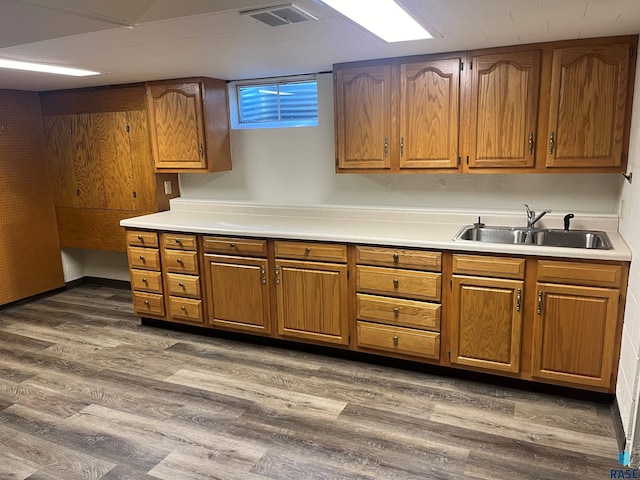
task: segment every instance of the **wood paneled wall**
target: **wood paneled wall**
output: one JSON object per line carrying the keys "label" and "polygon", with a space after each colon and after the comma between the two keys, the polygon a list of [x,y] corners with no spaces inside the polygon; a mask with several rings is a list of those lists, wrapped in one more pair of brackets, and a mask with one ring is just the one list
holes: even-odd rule
{"label": "wood paneled wall", "polygon": [[44,143],[44,136],[39,97],[37,93],[5,90],[0,90],[0,305],[63,286],[64,282],[55,212],[52,199]]}

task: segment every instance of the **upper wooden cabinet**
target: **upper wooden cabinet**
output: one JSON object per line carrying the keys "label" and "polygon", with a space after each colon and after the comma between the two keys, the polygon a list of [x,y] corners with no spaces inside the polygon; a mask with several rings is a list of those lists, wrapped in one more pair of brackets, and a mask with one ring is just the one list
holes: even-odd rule
{"label": "upper wooden cabinet", "polygon": [[67,247],[125,251],[124,229],[118,223],[123,219],[169,209],[169,199],[180,195],[176,174],[154,173],[149,138],[144,85],[143,84],[40,93],[50,177],[53,188],[53,196],[61,245]]}
{"label": "upper wooden cabinet", "polygon": [[225,81],[207,78],[148,82],[146,86],[147,106],[149,117],[151,146],[157,171],[174,172],[207,172],[231,170],[227,92]]}
{"label": "upper wooden cabinet", "polygon": [[381,65],[364,68],[346,69],[337,70],[335,78],[336,98],[335,107],[337,166],[341,169],[379,169],[386,170],[390,168],[389,143],[392,139],[391,122],[391,65]]}
{"label": "upper wooden cabinet", "polygon": [[538,173],[617,172],[625,170],[638,36],[577,40],[500,48],[459,53],[420,56],[335,65],[336,167],[338,173],[413,173],[426,172],[449,173]]}
{"label": "upper wooden cabinet", "polygon": [[338,172],[393,172],[456,169],[458,164],[458,142],[461,56],[435,56],[428,60],[379,62],[362,66],[346,64],[335,68],[336,167]]}
{"label": "upper wooden cabinet", "polygon": [[533,167],[535,158],[534,144],[536,135],[541,54],[539,50],[480,55],[472,56],[470,104],[469,153],[467,164],[469,168],[496,167]]}
{"label": "upper wooden cabinet", "polygon": [[617,167],[623,164],[622,156],[625,149],[625,120],[629,98],[629,65],[631,47],[628,42],[608,45],[562,48],[553,49],[553,55],[548,133],[546,167]]}

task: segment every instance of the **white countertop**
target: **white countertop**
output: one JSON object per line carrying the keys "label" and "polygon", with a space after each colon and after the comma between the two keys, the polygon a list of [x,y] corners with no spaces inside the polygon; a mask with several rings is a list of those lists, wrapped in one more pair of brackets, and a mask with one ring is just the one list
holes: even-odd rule
{"label": "white countertop", "polygon": [[[452,241],[462,226],[474,223],[480,214],[486,226],[523,226],[527,223],[524,211],[500,211],[480,212],[438,209],[398,209],[332,206],[296,207],[225,203],[179,198],[171,201],[171,210],[163,212],[122,220],[120,225],[129,228],[235,236],[324,241],[411,247],[472,252],[497,253],[622,261],[631,261],[631,253],[617,231],[618,217],[614,214],[577,214],[572,223],[572,229],[605,230],[614,248],[607,250],[550,247],[531,245],[511,245],[470,241]],[[563,213],[546,215],[535,227],[562,228]]]}

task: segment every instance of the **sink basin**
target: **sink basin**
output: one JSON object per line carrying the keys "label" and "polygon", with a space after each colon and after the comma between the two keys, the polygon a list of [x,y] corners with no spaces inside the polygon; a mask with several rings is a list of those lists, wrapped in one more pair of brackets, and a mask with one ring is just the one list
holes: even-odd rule
{"label": "sink basin", "polygon": [[531,245],[574,248],[599,249],[611,249],[611,245],[606,233],[599,231],[576,230],[566,231],[559,229],[532,229],[513,227],[493,227],[489,226],[481,227],[470,225],[465,227],[455,236],[454,241],[465,240],[493,243]]}

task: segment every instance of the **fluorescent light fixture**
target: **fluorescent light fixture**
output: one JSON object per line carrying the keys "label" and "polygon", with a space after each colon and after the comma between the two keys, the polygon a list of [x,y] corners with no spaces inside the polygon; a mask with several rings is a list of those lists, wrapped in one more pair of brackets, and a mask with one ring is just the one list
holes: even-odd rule
{"label": "fluorescent light fixture", "polygon": [[101,72],[57,66],[35,63],[10,60],[4,59],[0,59],[0,68],[30,71],[63,75],[76,76],[80,77],[84,76],[99,75]]}
{"label": "fluorescent light fixture", "polygon": [[431,34],[427,31],[399,5],[393,0],[322,0],[323,2],[388,43],[433,38]]}

